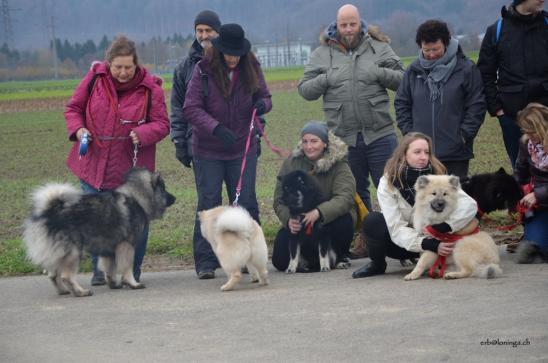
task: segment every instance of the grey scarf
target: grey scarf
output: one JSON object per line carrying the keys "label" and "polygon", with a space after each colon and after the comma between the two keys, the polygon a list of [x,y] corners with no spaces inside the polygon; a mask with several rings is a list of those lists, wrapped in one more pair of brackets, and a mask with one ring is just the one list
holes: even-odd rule
{"label": "grey scarf", "polygon": [[453,71],[457,61],[458,41],[451,37],[449,44],[446,48],[445,54],[440,58],[436,60],[427,60],[423,57],[422,50],[419,51],[419,62],[421,67],[428,73],[426,81],[430,91],[430,101],[433,102],[439,98],[441,94],[441,89]]}

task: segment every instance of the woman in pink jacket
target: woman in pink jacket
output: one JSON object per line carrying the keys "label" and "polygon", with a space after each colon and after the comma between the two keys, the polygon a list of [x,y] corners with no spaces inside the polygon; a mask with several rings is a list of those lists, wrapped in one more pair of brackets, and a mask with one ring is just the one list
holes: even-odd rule
{"label": "woman in pink jacket", "polygon": [[[88,73],[77,87],[65,110],[65,117],[69,139],[73,144],[68,156],[67,164],[71,171],[79,178],[83,190],[88,193],[97,193],[103,190],[113,189],[123,184],[123,176],[133,166],[144,167],[154,172],[156,144],[169,134],[169,125],[161,79],[151,74],[143,67],[139,65],[135,43],[123,35],[115,38],[106,53],[106,61],[94,63]],[[136,280],[140,279],[140,268],[146,248],[148,233],[147,226],[135,250],[134,273]],[[105,283],[104,274],[97,269],[97,257],[92,255],[93,271],[92,285],[101,285]],[[89,141],[86,153],[80,156],[80,140],[86,134]]]}

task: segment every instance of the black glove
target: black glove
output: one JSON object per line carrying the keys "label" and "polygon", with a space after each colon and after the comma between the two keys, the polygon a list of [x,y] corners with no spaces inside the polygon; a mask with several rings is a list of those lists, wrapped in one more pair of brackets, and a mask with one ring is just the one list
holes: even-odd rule
{"label": "black glove", "polygon": [[175,146],[175,153],[176,157],[184,166],[189,168],[191,167],[192,157],[189,155],[188,150],[186,143],[176,143]]}
{"label": "black glove", "polygon": [[431,251],[437,254],[438,252],[438,247],[441,242],[437,239],[433,238],[424,238],[422,241],[421,246],[423,250],[426,250]]}
{"label": "black glove", "polygon": [[236,141],[236,135],[229,129],[223,125],[221,124],[220,124],[214,129],[213,134],[220,139],[223,143],[225,147],[229,147],[233,145]]}
{"label": "black glove", "polygon": [[438,232],[443,233],[447,233],[452,231],[452,228],[447,223],[443,222],[443,223],[431,225],[432,228]]}
{"label": "black glove", "polygon": [[264,114],[266,109],[266,107],[264,101],[261,99],[257,100],[253,106],[256,110],[256,115],[259,116]]}

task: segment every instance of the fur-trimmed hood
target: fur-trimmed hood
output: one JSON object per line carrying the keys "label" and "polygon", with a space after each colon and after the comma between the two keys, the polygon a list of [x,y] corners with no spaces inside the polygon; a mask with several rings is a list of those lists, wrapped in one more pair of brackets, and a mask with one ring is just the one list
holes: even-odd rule
{"label": "fur-trimmed hood", "polygon": [[[346,157],[347,153],[348,147],[344,142],[331,131],[329,131],[328,136],[328,147],[324,152],[323,156],[314,162],[314,166],[313,173],[324,173],[329,171],[334,165],[338,161],[342,160]],[[297,145],[292,154],[293,157],[306,157],[302,149],[302,140]]]}
{"label": "fur-trimmed hood", "polygon": [[[378,26],[374,25],[369,25],[363,20],[361,20],[361,35],[368,35],[372,38],[381,42],[390,43],[390,39],[387,35],[382,32]],[[336,21],[333,21],[330,25],[326,27],[320,35],[320,44],[327,45],[331,41],[338,43],[340,43],[336,37],[337,32],[337,28]]]}

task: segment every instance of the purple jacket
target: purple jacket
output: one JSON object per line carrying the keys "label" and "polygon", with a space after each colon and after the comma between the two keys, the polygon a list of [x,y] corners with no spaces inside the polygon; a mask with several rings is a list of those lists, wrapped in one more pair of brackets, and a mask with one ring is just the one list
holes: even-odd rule
{"label": "purple jacket", "polygon": [[[140,68],[145,74],[143,81],[134,89],[129,90],[118,96],[116,91],[106,61],[94,65],[77,87],[65,110],[65,118],[69,140],[74,142],[67,160],[67,165],[76,176],[97,189],[112,189],[121,185],[125,174],[132,166],[133,152],[134,148],[128,134],[133,130],[138,135],[140,142],[136,165],[154,171],[156,144],[169,134],[169,120],[167,114],[164,95],[161,85],[162,81],[149,73],[145,68]],[[89,128],[93,139],[86,154],[80,158],[78,153],[79,145],[76,139],[76,132],[83,127]],[[94,76],[97,75],[91,95],[88,87]],[[148,92],[152,93],[150,110],[144,112],[148,104]],[[146,112],[147,116],[145,122],[140,122]],[[112,101],[117,102],[114,110]]]}
{"label": "purple jacket", "polygon": [[[194,69],[193,74],[187,89],[183,111],[185,117],[193,126],[192,144],[194,157],[212,160],[231,160],[243,157],[253,109],[253,103],[262,98],[265,104],[265,113],[272,109],[271,95],[266,85],[262,71],[258,62],[256,66],[259,79],[259,88],[254,95],[248,94],[237,77],[236,83],[228,99],[224,98],[216,84],[208,60],[203,58]],[[220,122],[236,134],[237,140],[231,147],[226,148],[220,139],[214,135],[213,131]],[[208,96],[204,95],[200,70],[207,75],[208,89]],[[249,152],[256,152],[256,139],[252,137],[252,144]]]}

